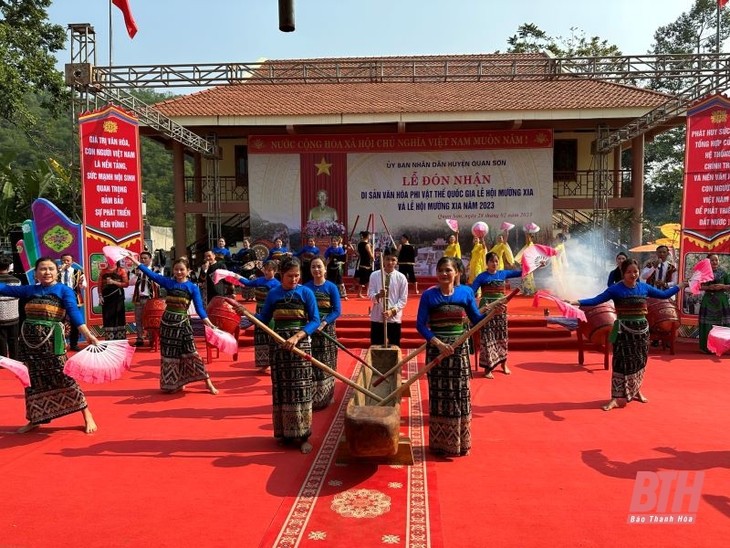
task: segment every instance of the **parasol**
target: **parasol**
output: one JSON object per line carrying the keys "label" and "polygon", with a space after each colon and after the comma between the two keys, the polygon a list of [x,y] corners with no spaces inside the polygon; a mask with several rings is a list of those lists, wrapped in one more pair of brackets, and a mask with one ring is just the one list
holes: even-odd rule
{"label": "parasol", "polygon": [[628,249],[630,252],[641,253],[655,252],[656,250],[657,244],[652,243],[645,244]]}
{"label": "parasol", "polygon": [[446,223],[451,230],[455,232],[458,232],[459,228],[457,219],[446,219]]}
{"label": "parasol", "polygon": [[500,231],[505,232],[507,232],[513,228],[514,228],[515,225],[511,223],[505,221],[504,223],[503,221],[500,227]]}
{"label": "parasol", "polygon": [[524,232],[531,233],[529,234],[534,234],[540,231],[540,227],[535,223],[534,222],[530,222],[530,223],[525,224],[523,228]]}

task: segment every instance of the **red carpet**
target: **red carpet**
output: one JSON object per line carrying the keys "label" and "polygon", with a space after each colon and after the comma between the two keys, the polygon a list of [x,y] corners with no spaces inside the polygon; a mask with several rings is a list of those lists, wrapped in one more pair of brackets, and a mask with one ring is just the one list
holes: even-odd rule
{"label": "red carpet", "polygon": [[[272,439],[269,378],[252,371],[252,349],[242,349],[237,364],[225,355],[209,367],[221,394],[212,397],[198,384],[175,396],[158,393],[159,354],[138,350],[132,372],[113,384],[83,386],[100,429],[90,437],[81,432],[81,415],[65,417],[24,436],[14,430],[25,422],[20,384],[5,371],[0,371],[0,470],[4,482],[0,510],[0,546],[197,546],[327,545],[332,546],[609,546],[624,542],[637,546],[719,546],[730,524],[730,451],[728,447],[730,359],[699,355],[693,345],[680,345],[676,357],[652,349],[644,387],[650,401],[605,413],[598,408],[609,396],[609,372],[603,370],[602,355],[588,352],[584,366],[577,366],[575,352],[511,352],[512,376],[495,373],[495,380],[473,379],[473,448],[470,457],[449,460],[426,457],[426,466],[397,469],[386,466],[337,466],[325,458],[346,387],[338,382],[335,405],[315,414],[312,454],[278,446]],[[628,525],[627,519],[637,471],[705,471],[695,525]],[[358,503],[371,494],[357,490],[377,491],[391,498],[391,511],[372,518],[347,517],[332,510],[334,499]],[[428,502],[423,524],[414,522],[413,511],[421,499]],[[350,376],[355,361],[341,354],[340,370]],[[427,409],[425,381],[419,386],[422,409]],[[417,425],[417,411],[411,408],[411,436]],[[299,511],[303,500],[309,505],[306,512]],[[428,441],[414,442],[417,451]]]}

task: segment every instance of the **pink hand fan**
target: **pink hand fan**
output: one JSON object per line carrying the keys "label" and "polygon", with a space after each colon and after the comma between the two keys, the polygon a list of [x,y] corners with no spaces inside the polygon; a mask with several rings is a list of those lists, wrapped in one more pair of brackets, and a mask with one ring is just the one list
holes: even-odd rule
{"label": "pink hand fan", "polygon": [[0,356],[0,367],[7,369],[9,371],[15,375],[24,387],[30,387],[30,380],[27,366],[21,362],[4,356]]}
{"label": "pink hand fan", "polygon": [[213,276],[212,276],[214,284],[219,283],[222,279],[230,283],[239,285],[243,285],[240,281],[240,276],[233,272],[228,270],[222,269],[218,269],[213,272]]}
{"label": "pink hand fan", "polygon": [[78,381],[82,381],[96,384],[108,382],[121,378],[124,371],[130,369],[135,349],[125,340],[114,340],[110,341],[103,341],[95,346],[91,344],[67,360],[64,369],[64,373]]}
{"label": "pink hand fan", "polygon": [[560,311],[566,319],[577,319],[586,323],[587,321],[584,311],[568,303],[544,290],[538,290],[535,295],[533,301],[533,307],[539,307],[539,298],[550,300],[556,303]]}
{"label": "pink hand fan", "polygon": [[714,280],[714,275],[709,258],[706,258],[699,261],[693,268],[693,273],[689,281],[689,291],[695,295],[701,292],[700,284]]}
{"label": "pink hand fan", "polygon": [[459,228],[458,221],[455,219],[446,219],[446,223],[451,230],[455,232],[458,232]]}
{"label": "pink hand fan", "polygon": [[235,337],[230,333],[217,329],[211,329],[207,324],[205,327],[205,335],[206,341],[223,352],[229,354],[236,354],[238,351],[238,343]]}
{"label": "pink hand fan", "polygon": [[102,250],[104,255],[111,263],[115,264],[119,261],[127,258],[133,255],[133,251],[117,246],[104,246]]}
{"label": "pink hand fan", "polygon": [[727,351],[730,350],[730,327],[714,326],[708,335],[707,348],[718,356],[720,356]]}
{"label": "pink hand fan", "polygon": [[551,247],[539,244],[534,244],[525,248],[522,252],[522,256],[521,260],[522,266],[522,276],[525,276],[532,272],[538,268],[545,265],[549,261],[549,257],[558,255],[558,251]]}

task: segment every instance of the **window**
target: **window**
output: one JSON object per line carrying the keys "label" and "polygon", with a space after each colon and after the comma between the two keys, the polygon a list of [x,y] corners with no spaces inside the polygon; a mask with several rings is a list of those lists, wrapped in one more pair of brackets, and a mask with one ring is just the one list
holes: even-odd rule
{"label": "window", "polygon": [[554,181],[575,181],[577,176],[577,139],[556,139],[554,143],[554,156],[553,161]]}

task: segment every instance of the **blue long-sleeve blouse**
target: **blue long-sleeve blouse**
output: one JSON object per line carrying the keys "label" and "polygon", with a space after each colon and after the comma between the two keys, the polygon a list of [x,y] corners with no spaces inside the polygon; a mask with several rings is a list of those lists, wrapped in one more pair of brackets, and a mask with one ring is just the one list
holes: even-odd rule
{"label": "blue long-sleeve blouse", "polygon": [[311,336],[319,326],[320,320],[316,297],[310,289],[300,285],[288,290],[279,285],[268,292],[263,308],[255,317],[267,325],[276,315],[277,322],[286,323],[299,323],[299,328]]}
{"label": "blue long-sleeve blouse", "polygon": [[647,297],[663,299],[669,298],[678,293],[681,286],[674,286],[664,290],[660,290],[643,282],[637,282],[636,286],[632,288],[627,287],[623,282],[619,282],[610,286],[603,292],[595,297],[577,300],[581,305],[594,306],[606,302],[609,300],[624,299],[635,297],[645,298]]}
{"label": "blue long-sleeve blouse", "polygon": [[155,272],[143,264],[139,264],[138,268],[159,285],[169,291],[185,291],[189,293],[198,316],[202,319],[206,319],[208,316],[201,297],[200,291],[197,285],[190,281],[178,282],[174,279]]}
{"label": "blue long-sleeve blouse", "polygon": [[60,299],[72,325],[78,327],[84,324],[84,318],[79,309],[76,295],[73,289],[61,283],[55,283],[51,285],[9,285],[0,283],[0,295],[14,297],[24,299],[30,299],[50,295],[54,295]]}
{"label": "blue long-sleeve blouse", "polygon": [[[454,293],[449,296],[442,295],[440,287],[432,287],[426,290],[421,296],[417,316],[417,331],[429,342],[435,335],[432,325],[437,318],[440,308],[452,308],[457,306],[463,308],[466,315],[473,324],[477,323],[485,317],[479,310],[476,304],[474,292],[469,286],[454,286]],[[463,326],[463,318],[456,318],[447,313],[443,314],[445,323],[454,324],[450,327]]]}
{"label": "blue long-sleeve blouse", "polygon": [[326,313],[325,317],[320,319],[330,325],[335,322],[342,312],[341,305],[341,299],[339,290],[335,284],[326,279],[322,285],[316,286],[313,280],[303,285],[313,291],[315,295],[320,313]]}

